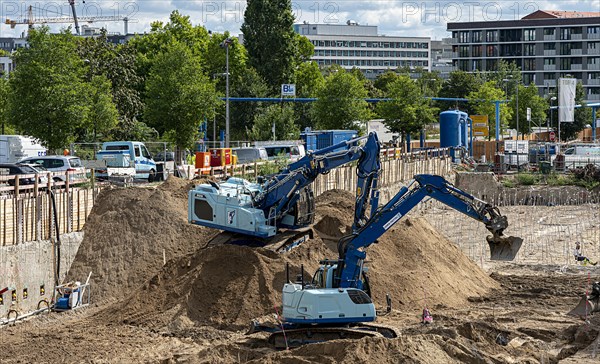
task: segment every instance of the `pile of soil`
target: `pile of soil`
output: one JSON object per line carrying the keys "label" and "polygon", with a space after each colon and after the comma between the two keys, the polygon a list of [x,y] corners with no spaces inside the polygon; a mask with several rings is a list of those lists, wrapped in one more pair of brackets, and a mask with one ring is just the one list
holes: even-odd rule
{"label": "pile of soil", "polygon": [[[228,245],[209,246],[199,249],[192,255],[170,262],[164,269],[149,280],[121,305],[110,309],[111,316],[122,322],[152,327],[152,329],[174,331],[189,330],[203,326],[229,330],[246,329],[251,319],[275,313],[275,307],[281,304],[281,289],[285,281],[285,267],[289,264],[293,278],[300,270],[300,265],[304,265],[306,279],[310,279],[320,260],[326,258],[337,258],[337,240],[350,228],[353,212],[354,197],[350,193],[342,191],[330,191],[317,199],[316,237],[288,253],[281,255],[267,249]],[[467,302],[469,297],[484,295],[497,284],[424,220],[406,218],[369,249],[370,274],[373,297],[377,306],[384,307],[386,293],[392,294],[394,307],[401,307],[418,313],[426,305],[458,306]]]}
{"label": "pile of soil", "polygon": [[126,293],[138,288],[161,269],[165,260],[177,259],[194,252],[206,244],[209,239],[217,233],[213,230],[193,225],[187,222],[187,193],[194,184],[176,177],[172,177],[157,188],[120,188],[103,190],[99,195],[84,228],[84,237],[68,274],[68,279],[83,281],[91,270],[94,299],[97,302],[112,296],[121,297]]}

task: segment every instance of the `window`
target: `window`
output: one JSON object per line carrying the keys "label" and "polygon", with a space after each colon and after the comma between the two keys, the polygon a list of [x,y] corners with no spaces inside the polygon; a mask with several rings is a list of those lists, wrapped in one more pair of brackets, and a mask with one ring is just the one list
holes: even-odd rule
{"label": "window", "polygon": [[555,65],[555,58],[544,58],[544,65]]}
{"label": "window", "polygon": [[137,146],[133,149],[135,149],[135,157],[140,157],[141,153],[140,152],[140,148],[141,147]]}
{"label": "window", "polygon": [[524,32],[524,41],[534,41],[535,39],[535,29],[525,29]]}
{"label": "window", "polygon": [[588,42],[588,49],[600,49],[600,42]]}
{"label": "window", "polygon": [[591,26],[587,28],[587,33],[590,34],[600,34],[600,26],[597,26],[593,27]]}
{"label": "window", "polygon": [[472,36],[472,42],[477,43],[482,41],[482,37],[481,33],[483,33],[480,31],[473,31]]}
{"label": "window", "polygon": [[571,68],[571,59],[569,58],[561,58],[560,61],[560,69],[563,70],[570,70]]}
{"label": "window", "polygon": [[569,28],[564,28],[560,29],[560,39],[563,40],[570,40],[571,38],[571,29]]}
{"label": "window", "polygon": [[[523,62],[523,70],[526,71],[532,71],[536,70],[536,60],[534,59],[524,59]],[[529,83],[524,83],[527,84]]]}
{"label": "window", "polygon": [[482,61],[480,60],[473,60],[472,67],[472,69],[473,71],[477,70],[481,70],[482,68]]}
{"label": "window", "polygon": [[527,56],[534,56],[535,54],[535,44],[525,44],[524,47],[524,55]]}
{"label": "window", "polygon": [[486,63],[487,67],[487,71],[496,71],[497,69],[498,64],[497,60],[487,60]]}
{"label": "window", "polygon": [[560,55],[570,55],[571,53],[571,43],[561,43],[560,46]]}
{"label": "window", "polygon": [[145,158],[151,159],[151,155],[150,154],[146,148],[145,146],[141,146],[142,156]]}
{"label": "window", "polygon": [[523,81],[525,85],[530,85],[531,83],[535,83],[535,74],[531,73],[526,73],[524,74],[523,75]]}
{"label": "window", "polygon": [[498,42],[498,31],[496,30],[492,30],[490,31],[486,31],[486,42]]}
{"label": "window", "polygon": [[544,35],[547,36],[554,36],[555,34],[555,28],[544,28]]}
{"label": "window", "polygon": [[544,43],[544,50],[555,50],[556,48],[556,43]]}
{"label": "window", "polygon": [[600,57],[588,57],[588,65],[599,65],[600,63]]}
{"label": "window", "polygon": [[76,168],[83,167],[83,165],[80,159],[78,158],[70,158],[69,161],[69,163],[72,168]]}
{"label": "window", "polygon": [[461,57],[468,57],[469,55],[469,47],[467,46],[460,46],[459,55]]}
{"label": "window", "polygon": [[486,47],[486,56],[489,57],[497,57],[498,55],[498,46],[492,45],[490,45]]}

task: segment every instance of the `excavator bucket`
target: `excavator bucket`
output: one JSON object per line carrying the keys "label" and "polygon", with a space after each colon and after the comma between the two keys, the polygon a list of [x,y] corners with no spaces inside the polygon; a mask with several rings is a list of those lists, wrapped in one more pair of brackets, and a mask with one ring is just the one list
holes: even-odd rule
{"label": "excavator bucket", "polygon": [[598,310],[598,302],[593,299],[590,299],[587,295],[583,295],[577,306],[566,314],[576,317],[585,318],[590,315],[594,312]]}
{"label": "excavator bucket", "polygon": [[511,236],[506,237],[504,236],[488,236],[487,241],[490,248],[490,260],[508,261],[512,261],[516,256],[522,244],[523,240],[522,238]]}

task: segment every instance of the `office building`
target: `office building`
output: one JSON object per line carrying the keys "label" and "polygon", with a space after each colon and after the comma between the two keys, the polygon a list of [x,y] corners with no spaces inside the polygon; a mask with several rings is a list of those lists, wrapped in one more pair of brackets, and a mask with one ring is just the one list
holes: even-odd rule
{"label": "office building", "polygon": [[518,20],[447,23],[447,30],[452,32],[453,52],[453,65],[458,69],[470,72],[478,71],[487,72],[495,72],[500,59],[515,63],[522,71],[524,84],[534,83],[539,88],[542,95],[553,92],[558,78],[569,76],[574,77],[583,82],[587,101],[596,102],[600,100],[600,12],[552,11],[539,10]]}
{"label": "office building", "polygon": [[413,69],[419,67],[427,70],[431,70],[430,49],[430,37],[407,37],[387,36],[378,34],[377,26],[360,25],[353,21],[348,21],[345,25],[331,24],[310,24],[306,23],[294,25],[294,29],[297,33],[305,36],[311,41],[315,48],[315,52],[313,58],[321,67],[325,67],[336,64],[346,69],[358,68],[371,80],[387,70],[394,70],[401,67],[409,67]]}

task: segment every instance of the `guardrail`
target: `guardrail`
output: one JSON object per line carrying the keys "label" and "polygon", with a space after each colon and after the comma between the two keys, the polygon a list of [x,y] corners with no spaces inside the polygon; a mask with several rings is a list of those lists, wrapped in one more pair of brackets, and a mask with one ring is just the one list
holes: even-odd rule
{"label": "guardrail", "polygon": [[[266,161],[262,162],[255,162],[247,164],[237,164],[200,168],[195,168],[194,166],[188,165],[183,168],[183,172],[190,178],[197,176],[211,176],[217,178],[225,178],[237,176],[244,178],[252,178],[257,179],[259,175],[259,168],[263,166],[275,166],[276,161]],[[450,156],[450,148],[435,148],[410,152],[402,152],[402,148],[390,148],[381,150],[380,154],[382,162],[392,160],[414,161],[431,159],[436,158],[445,158]]]}

